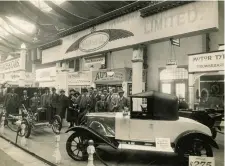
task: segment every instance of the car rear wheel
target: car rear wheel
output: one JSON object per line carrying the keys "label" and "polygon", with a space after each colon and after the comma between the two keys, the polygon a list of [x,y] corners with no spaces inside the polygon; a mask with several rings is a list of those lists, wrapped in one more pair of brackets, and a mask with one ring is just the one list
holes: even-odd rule
{"label": "car rear wheel", "polygon": [[69,156],[73,159],[79,161],[84,161],[88,159],[87,149],[88,145],[88,140],[89,140],[87,136],[83,133],[76,133],[78,132],[74,133],[68,138],[66,145],[66,150]]}
{"label": "car rear wheel", "polygon": [[196,156],[209,157],[213,157],[213,152],[211,146],[207,143],[202,140],[198,139],[193,139],[180,145],[178,152],[179,159],[182,165],[187,166],[188,166],[189,158],[189,156]]}

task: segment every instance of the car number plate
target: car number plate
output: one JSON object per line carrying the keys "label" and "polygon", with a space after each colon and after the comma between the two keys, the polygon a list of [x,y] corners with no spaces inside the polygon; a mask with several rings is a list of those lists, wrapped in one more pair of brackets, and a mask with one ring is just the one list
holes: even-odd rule
{"label": "car number plate", "polygon": [[215,161],[214,157],[207,157],[193,156],[189,156],[189,166],[215,166]]}

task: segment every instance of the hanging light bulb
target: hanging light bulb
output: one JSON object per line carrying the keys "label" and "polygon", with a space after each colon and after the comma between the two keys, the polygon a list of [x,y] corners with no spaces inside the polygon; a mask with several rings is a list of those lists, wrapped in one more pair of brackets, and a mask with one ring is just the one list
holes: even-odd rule
{"label": "hanging light bulb", "polygon": [[26,46],[23,42],[21,45],[21,49],[26,49]]}

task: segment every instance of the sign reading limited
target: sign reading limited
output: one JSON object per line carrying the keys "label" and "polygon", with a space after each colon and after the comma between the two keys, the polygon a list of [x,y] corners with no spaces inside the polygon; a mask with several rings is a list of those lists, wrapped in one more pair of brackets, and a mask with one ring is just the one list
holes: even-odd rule
{"label": "sign reading limited", "polygon": [[224,51],[222,50],[218,52],[205,53],[201,54],[191,55],[189,57],[189,72],[197,72],[214,71],[223,71],[224,69],[224,60],[225,58]]}

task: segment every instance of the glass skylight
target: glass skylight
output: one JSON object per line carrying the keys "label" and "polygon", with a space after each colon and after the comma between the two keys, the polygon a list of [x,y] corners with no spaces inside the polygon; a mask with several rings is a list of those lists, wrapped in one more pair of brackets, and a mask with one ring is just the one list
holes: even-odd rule
{"label": "glass skylight", "polygon": [[[31,4],[32,3],[37,7],[43,11],[48,12],[52,10],[51,7],[48,6],[44,1],[45,0],[30,0]],[[50,0],[57,5],[59,5],[66,1],[67,0]]]}

